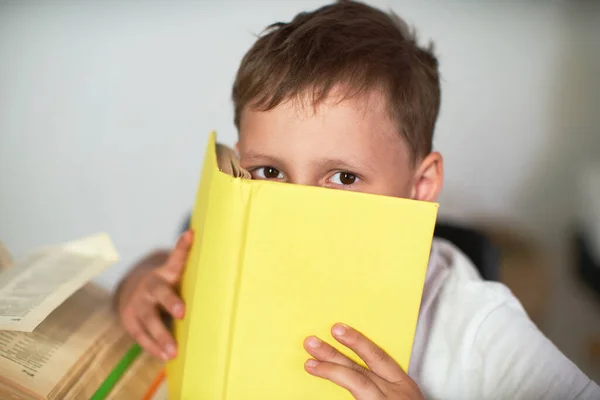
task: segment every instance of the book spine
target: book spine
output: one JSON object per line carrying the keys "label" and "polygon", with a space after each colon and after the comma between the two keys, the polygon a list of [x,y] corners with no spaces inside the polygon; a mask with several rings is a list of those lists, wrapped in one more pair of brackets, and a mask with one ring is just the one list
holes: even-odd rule
{"label": "book spine", "polygon": [[[212,187],[213,179],[216,175],[216,160],[209,144],[205,157],[205,164],[201,176],[191,220],[190,228],[194,231],[194,241],[182,277],[180,288],[180,294],[186,306],[186,316],[181,320],[173,320],[173,333],[178,345],[178,356],[167,364],[166,373],[169,383],[168,388],[170,399],[181,399],[184,388],[184,377],[188,361],[188,337],[192,321],[191,317],[194,313],[196,288],[197,284],[200,255],[204,246],[204,233],[206,229],[206,221],[210,205],[208,199]],[[214,149],[214,136],[211,140]]]}
{"label": "book spine", "polygon": [[223,399],[227,399],[228,388],[229,384],[230,368],[232,360],[232,351],[234,339],[236,320],[239,302],[241,284],[244,271],[243,270],[245,253],[246,249],[248,227],[250,214],[250,209],[252,202],[252,187],[247,185],[246,199],[241,207],[240,224],[240,236],[239,249],[236,262],[235,278],[228,333],[228,338],[226,356],[226,361],[223,384]]}
{"label": "book spine", "polygon": [[241,180],[216,172],[212,179],[204,230],[207,234],[202,239],[197,263],[189,268],[196,268],[195,277],[192,315],[187,313],[190,318],[189,332],[199,332],[199,336],[187,342],[186,358],[194,357],[196,361],[186,360],[180,399],[195,398],[224,399],[226,394],[229,354],[234,325],[241,258],[243,252],[246,212],[251,188]]}

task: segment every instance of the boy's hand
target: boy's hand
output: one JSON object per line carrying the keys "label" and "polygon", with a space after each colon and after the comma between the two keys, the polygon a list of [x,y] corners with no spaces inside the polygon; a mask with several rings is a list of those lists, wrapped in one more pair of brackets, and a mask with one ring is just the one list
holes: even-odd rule
{"label": "boy's hand", "polygon": [[422,400],[423,397],[417,385],[390,356],[359,332],[343,324],[337,324],[332,328],[332,333],[335,339],[355,352],[367,365],[368,369],[357,364],[328,344],[313,336],[306,339],[304,345],[307,352],[315,358],[306,361],[305,370],[312,375],[328,380],[346,389],[358,400],[394,399],[401,400]]}
{"label": "boy's hand", "polygon": [[187,231],[179,239],[176,245],[164,263],[152,268],[144,268],[127,279],[118,297],[117,306],[122,323],[131,336],[150,354],[165,361],[176,356],[177,352],[175,341],[162,320],[160,314],[161,308],[174,318],[181,319],[184,315],[184,303],[178,295],[176,289],[181,277],[193,240],[193,235],[191,231]]}

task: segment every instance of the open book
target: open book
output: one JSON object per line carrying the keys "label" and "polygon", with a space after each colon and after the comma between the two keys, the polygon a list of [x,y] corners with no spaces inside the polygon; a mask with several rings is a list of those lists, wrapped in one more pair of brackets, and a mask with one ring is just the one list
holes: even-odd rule
{"label": "open book", "polygon": [[[119,258],[108,234],[97,234],[63,244],[38,249],[22,260],[14,263],[8,251],[0,243],[0,400],[101,399],[119,399],[140,398],[154,377],[162,367],[162,363],[151,359],[145,353],[134,359],[127,357],[137,346],[121,326],[112,308],[112,296],[107,291],[87,282]],[[131,362],[124,368],[123,360]]]}
{"label": "open book", "polygon": [[45,246],[33,252],[13,266],[8,251],[0,248],[3,265],[8,265],[0,271],[0,330],[31,332],[54,310],[68,298],[97,275],[119,259],[118,254],[109,236],[103,232],[59,245]]}
{"label": "open book", "polygon": [[[332,339],[329,332],[335,322],[344,322],[363,332],[390,354],[404,369],[408,368],[437,212],[437,204],[339,190],[247,179],[232,154],[228,164],[223,149],[219,148],[220,170],[217,164],[216,135],[210,135],[191,225],[196,234],[182,281],[181,289],[187,312],[184,320],[175,322],[175,335],[180,349],[179,356],[167,365],[169,399],[287,399],[346,399],[349,393],[331,383],[311,376],[304,371],[304,363],[309,357],[301,345],[307,336],[316,335],[328,341],[357,362],[357,357]],[[229,164],[237,177],[227,174],[223,166]]]}
{"label": "open book", "polygon": [[110,296],[100,288],[88,285],[69,298],[38,326],[34,332],[0,331],[0,398],[31,399],[61,399],[66,398],[67,391],[79,381],[83,384],[82,375],[88,368],[92,372],[99,361],[97,355],[98,341],[115,325],[110,310]]}

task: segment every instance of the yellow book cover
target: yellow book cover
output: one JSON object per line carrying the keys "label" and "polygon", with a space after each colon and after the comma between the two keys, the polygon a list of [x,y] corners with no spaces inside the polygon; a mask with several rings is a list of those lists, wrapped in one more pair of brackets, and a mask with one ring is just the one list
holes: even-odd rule
{"label": "yellow book cover", "polygon": [[303,340],[309,335],[318,335],[358,362],[357,356],[331,338],[330,329],[335,322],[343,322],[361,331],[391,355],[406,371],[409,363],[438,206],[432,203],[331,189],[238,178],[221,171],[217,163],[215,134],[211,133],[191,223],[195,238],[181,284],[181,293],[186,306],[186,317],[173,326],[180,354],[167,365],[169,400],[234,400],[351,399],[349,393],[330,382],[311,376],[304,369],[304,363],[310,357],[303,348]]}

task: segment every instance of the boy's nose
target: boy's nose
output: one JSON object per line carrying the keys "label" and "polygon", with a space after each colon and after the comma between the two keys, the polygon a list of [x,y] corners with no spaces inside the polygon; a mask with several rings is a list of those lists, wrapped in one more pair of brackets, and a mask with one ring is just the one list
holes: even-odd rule
{"label": "boy's nose", "polygon": [[292,173],[289,177],[288,182],[299,185],[312,186],[321,186],[318,178],[309,173],[303,172],[299,172],[297,173]]}
{"label": "boy's nose", "polygon": [[291,183],[299,185],[312,186],[318,186],[320,185],[316,182],[315,182],[308,180],[295,180],[291,181]]}

